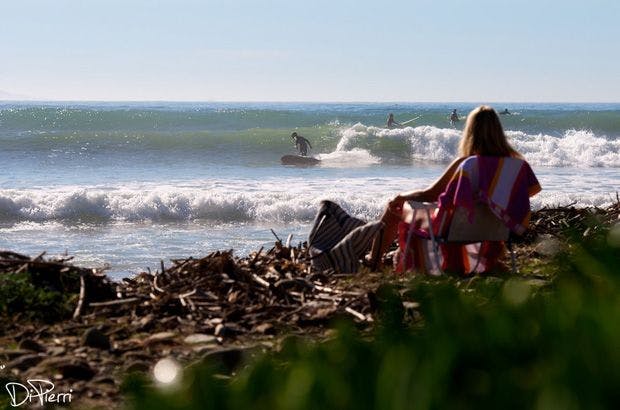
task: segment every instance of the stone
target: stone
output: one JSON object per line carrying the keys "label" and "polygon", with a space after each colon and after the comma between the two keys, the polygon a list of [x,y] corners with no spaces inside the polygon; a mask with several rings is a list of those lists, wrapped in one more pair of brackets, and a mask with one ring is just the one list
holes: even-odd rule
{"label": "stone", "polygon": [[82,345],[94,348],[105,350],[110,350],[110,338],[98,329],[93,327],[85,331],[82,338]]}
{"label": "stone", "polygon": [[172,332],[160,332],[154,334],[150,336],[145,340],[145,344],[151,344],[171,341],[176,335],[176,333]]}
{"label": "stone", "polygon": [[185,337],[184,342],[187,344],[202,344],[211,343],[216,341],[216,337],[211,335],[196,333],[197,334],[192,334]]}
{"label": "stone", "polygon": [[24,339],[19,342],[18,348],[21,349],[33,351],[38,352],[45,352],[45,349],[42,345],[36,341],[32,339]]}
{"label": "stone", "polygon": [[53,346],[47,349],[47,354],[51,356],[60,356],[66,353],[67,349],[65,347],[61,346]]}
{"label": "stone", "polygon": [[534,247],[534,250],[542,255],[547,256],[553,256],[559,253],[563,249],[562,242],[554,236],[547,234],[543,235],[540,235],[539,239]]}
{"label": "stone", "polygon": [[44,356],[39,354],[26,354],[22,355],[6,364],[6,368],[11,369],[26,370],[31,367],[35,366],[43,360]]}
{"label": "stone", "polygon": [[272,324],[266,322],[258,325],[254,327],[253,331],[264,334],[268,335],[272,335],[276,333],[275,329]]}
{"label": "stone", "polygon": [[144,361],[136,360],[129,362],[125,367],[125,371],[128,373],[135,373],[133,372],[145,373],[149,371],[150,367],[149,363]]}
{"label": "stone", "polygon": [[81,361],[70,361],[72,362],[59,363],[57,366],[58,371],[61,373],[64,379],[87,380],[92,379],[96,372],[92,369],[88,363]]}

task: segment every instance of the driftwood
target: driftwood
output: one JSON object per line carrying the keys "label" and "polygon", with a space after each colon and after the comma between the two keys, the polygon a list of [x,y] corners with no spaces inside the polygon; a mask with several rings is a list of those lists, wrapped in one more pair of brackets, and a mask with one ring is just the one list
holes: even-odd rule
{"label": "driftwood", "polygon": [[[126,315],[138,318],[149,315],[161,318],[172,317],[187,321],[188,314],[195,323],[207,323],[214,320],[236,327],[235,334],[250,333],[259,326],[269,324],[274,329],[299,329],[307,321],[325,320],[339,313],[348,314],[360,321],[372,321],[372,315],[364,289],[357,289],[351,284],[345,289],[339,283],[340,275],[311,272],[305,244],[291,247],[292,235],[287,236],[286,246],[272,229],[276,241],[273,248],[266,253],[261,249],[245,258],[234,258],[232,251],[214,252],[201,259],[192,258],[172,260],[172,265],[166,268],[162,260],[158,272],[147,271],[115,283],[102,276],[102,271],[77,267],[69,263],[71,258],[44,260],[45,252],[33,258],[10,251],[0,251],[0,274],[29,272],[34,283],[64,292],[77,293],[74,320],[84,314],[96,317],[117,317]],[[561,235],[569,230],[586,237],[618,222],[620,215],[620,200],[607,208],[577,208],[573,206],[540,209],[532,214],[530,229],[521,240],[529,244],[539,234]]]}
{"label": "driftwood", "polygon": [[[0,333],[0,346],[18,345],[20,348],[0,348],[0,358],[21,381],[53,374],[59,391],[73,389],[75,396],[100,398],[107,404],[119,401],[119,376],[124,372],[149,371],[160,358],[172,356],[185,363],[226,346],[246,346],[260,340],[261,346],[274,346],[273,336],[285,333],[326,336],[325,324],[338,314],[351,318],[361,327],[371,326],[376,315],[378,286],[388,281],[404,290],[407,279],[375,272],[365,272],[354,278],[350,275],[331,272],[312,272],[309,266],[307,247],[303,244],[292,247],[290,234],[285,245],[273,231],[277,241],[269,251],[262,249],[244,258],[235,258],[231,251],[211,253],[205,257],[172,260],[167,268],[163,261],[155,272],[150,270],[112,283],[100,271],[72,266],[69,259],[47,259],[43,253],[34,258],[8,251],[0,251],[0,275],[29,273],[34,283],[74,295],[76,307],[72,318],[49,325],[8,320]],[[561,237],[569,228],[581,236],[591,236],[618,222],[620,205],[620,201],[606,209],[566,207],[540,210],[532,213],[531,228],[522,241],[533,241],[539,233]],[[409,312],[420,307],[414,302],[404,302],[403,307]]]}

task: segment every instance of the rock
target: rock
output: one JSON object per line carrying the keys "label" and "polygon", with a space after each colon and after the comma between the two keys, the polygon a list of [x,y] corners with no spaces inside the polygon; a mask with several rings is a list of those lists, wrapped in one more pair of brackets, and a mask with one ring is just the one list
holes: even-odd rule
{"label": "rock", "polygon": [[215,364],[221,366],[224,371],[231,373],[240,365],[243,358],[245,349],[239,348],[227,348],[223,349],[220,349],[208,352],[203,355],[203,360],[211,364]]}
{"label": "rock", "polygon": [[216,337],[211,335],[196,333],[185,337],[184,342],[187,344],[202,344],[211,343],[216,341]]}
{"label": "rock", "polygon": [[44,355],[36,354],[27,354],[19,357],[11,361],[6,364],[6,368],[11,369],[17,369],[23,371],[38,364],[44,359]]}
{"label": "rock", "polygon": [[152,329],[155,323],[154,316],[155,315],[149,314],[139,319],[137,330],[141,331],[142,332],[147,332]]}
{"label": "rock", "polygon": [[93,379],[92,381],[93,383],[110,385],[112,386],[116,385],[116,383],[113,377],[109,376],[100,376],[98,377]]}
{"label": "rock", "polygon": [[28,350],[38,352],[45,352],[46,349],[39,343],[36,341],[32,339],[25,339],[21,340],[18,346],[20,350],[21,349]]}
{"label": "rock", "polygon": [[0,356],[9,360],[28,354],[32,353],[31,351],[22,349],[0,349]]}
{"label": "rock", "polygon": [[150,364],[148,362],[137,360],[135,360],[130,362],[125,366],[125,370],[127,373],[131,373],[138,372],[143,373],[148,372],[150,368]]}
{"label": "rock", "polygon": [[535,245],[534,250],[542,255],[547,256],[553,256],[559,253],[562,249],[562,244],[560,240],[555,237],[551,235],[546,234],[544,235],[540,235],[539,239]]}
{"label": "rock", "polygon": [[201,358],[208,363],[215,364],[221,366],[221,370],[231,373],[242,364],[244,360],[253,353],[255,353],[259,350],[255,347],[239,347],[235,348],[227,348],[215,350],[205,353]]}
{"label": "rock", "polygon": [[90,328],[83,333],[82,341],[82,345],[99,349],[106,350],[110,350],[110,342],[109,337],[102,332],[96,328]]}
{"label": "rock", "polygon": [[197,354],[201,354],[219,349],[220,345],[216,343],[210,343],[208,344],[203,344],[193,345],[191,350]]}
{"label": "rock", "polygon": [[57,366],[58,371],[61,373],[64,379],[87,380],[92,379],[96,372],[92,369],[88,363],[81,361],[74,361],[70,362],[60,363]]}
{"label": "rock", "polygon": [[265,322],[258,325],[253,328],[253,332],[256,332],[268,335],[272,335],[276,333],[273,325],[269,323]]}
{"label": "rock", "polygon": [[224,325],[226,324],[221,323],[216,326],[214,332],[215,336],[223,338],[233,337],[242,333],[244,333],[240,327],[233,323]]}
{"label": "rock", "polygon": [[47,349],[47,354],[51,356],[60,356],[66,353],[66,348],[62,346],[53,346]]}
{"label": "rock", "polygon": [[160,332],[152,335],[147,338],[144,342],[144,343],[148,345],[151,344],[170,341],[176,337],[176,333],[172,332]]}

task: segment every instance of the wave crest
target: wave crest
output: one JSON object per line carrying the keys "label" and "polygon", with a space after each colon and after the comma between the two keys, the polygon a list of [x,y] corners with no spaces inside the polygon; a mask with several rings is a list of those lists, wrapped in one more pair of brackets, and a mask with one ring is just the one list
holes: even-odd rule
{"label": "wave crest", "polygon": [[[382,159],[388,159],[393,156],[404,156],[408,159],[421,161],[448,162],[457,157],[461,131],[449,128],[440,128],[428,125],[398,129],[387,129],[364,125],[359,123],[341,131],[341,138],[335,151],[362,149],[370,150],[371,154]],[[570,129],[559,137],[543,134],[532,135],[519,131],[505,131],[510,143],[533,165],[553,167],[604,167],[613,168],[620,167],[620,140],[598,135],[591,131]]]}

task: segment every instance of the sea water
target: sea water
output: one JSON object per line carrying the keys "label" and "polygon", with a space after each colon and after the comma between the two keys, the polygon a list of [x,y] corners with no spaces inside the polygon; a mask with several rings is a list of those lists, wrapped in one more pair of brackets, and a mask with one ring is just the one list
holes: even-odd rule
{"label": "sea water", "polygon": [[[28,254],[71,255],[76,263],[90,267],[108,266],[110,275],[120,278],[173,259],[204,256],[212,251],[233,249],[238,257],[274,244],[273,230],[284,241],[291,233],[295,244],[305,239],[321,199],[332,199],[359,218],[377,219],[387,200],[400,192],[423,188],[433,182],[456,155],[464,120],[451,126],[448,116],[455,107],[463,118],[476,104],[198,103],[51,103],[0,102],[0,248]],[[531,201],[534,208],[557,205],[604,206],[615,201],[620,187],[620,104],[504,104],[495,107],[499,112],[507,108],[512,114],[500,116],[510,142],[530,162],[544,190]],[[280,165],[280,156],[296,153],[290,135],[293,130],[311,140],[310,154],[322,160],[319,166],[303,168]],[[400,122],[418,118],[399,129],[384,128],[389,112]]]}

